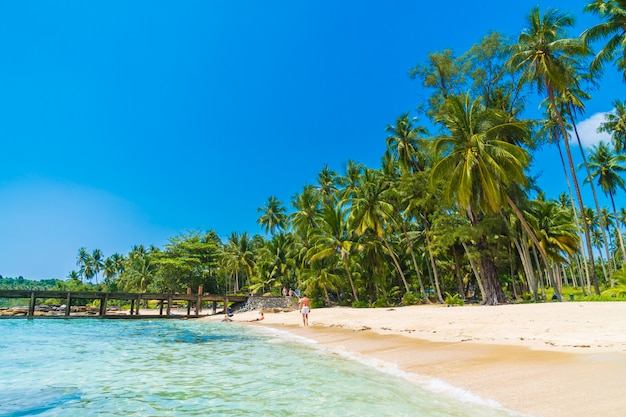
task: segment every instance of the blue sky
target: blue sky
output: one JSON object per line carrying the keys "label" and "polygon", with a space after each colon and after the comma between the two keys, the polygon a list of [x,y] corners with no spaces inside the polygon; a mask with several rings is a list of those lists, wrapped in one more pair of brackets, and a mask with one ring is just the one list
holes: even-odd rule
{"label": "blue sky", "polygon": [[[123,1],[99,2],[67,1],[43,2],[0,2],[0,276],[34,279],[65,278],[74,267],[78,248],[101,249],[106,257],[115,252],[126,254],[136,244],[162,246],[170,238],[194,229],[214,230],[224,238],[233,231],[260,233],[257,209],[273,194],[289,207],[290,197],[315,180],[325,163],[340,173],[349,159],[377,168],[385,147],[385,126],[393,123],[398,115],[414,108],[429,94],[406,74],[418,63],[423,63],[428,53],[450,48],[460,55],[492,29],[516,37],[535,1],[366,2],[358,1]],[[611,101],[623,98],[624,86],[614,69],[607,70],[601,88],[587,105],[586,119],[611,109]],[[536,162],[541,186],[553,196],[566,189],[556,152],[545,148]],[[575,35],[598,21],[581,12],[587,1],[555,0],[539,3],[542,9],[553,7],[573,13],[579,20]],[[597,140],[594,123],[588,123],[590,131],[585,137]]]}

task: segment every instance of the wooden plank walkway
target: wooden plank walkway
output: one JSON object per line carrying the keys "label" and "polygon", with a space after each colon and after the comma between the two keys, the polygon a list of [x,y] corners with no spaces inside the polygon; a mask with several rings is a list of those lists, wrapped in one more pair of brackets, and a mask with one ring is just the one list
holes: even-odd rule
{"label": "wooden plank walkway", "polygon": [[[138,293],[66,291],[42,291],[20,290],[0,290],[0,298],[19,299],[29,299],[29,305],[26,317],[86,317],[109,318],[188,318],[199,317],[202,302],[212,302],[212,310],[215,315],[218,302],[223,302],[226,307],[232,302],[237,303],[244,302],[249,298],[245,296],[204,294],[172,294]],[[63,315],[39,315],[35,313],[38,299],[56,299],[65,300],[65,309]],[[72,315],[72,301],[77,299],[86,300],[100,300],[98,314],[90,314]],[[112,314],[107,314],[107,306],[110,300],[121,300],[130,301],[130,309],[128,315]],[[159,301],[159,315],[140,315],[140,305],[142,300]],[[187,315],[171,315],[172,304],[179,301],[187,302]],[[0,317],[16,317],[15,315],[11,316],[0,315]],[[167,305],[165,315],[163,314],[164,306]],[[192,315],[192,305],[195,309]]]}

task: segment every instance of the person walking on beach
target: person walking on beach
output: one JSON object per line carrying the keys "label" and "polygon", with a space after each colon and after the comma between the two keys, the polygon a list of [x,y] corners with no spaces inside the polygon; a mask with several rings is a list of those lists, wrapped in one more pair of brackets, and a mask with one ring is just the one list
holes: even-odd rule
{"label": "person walking on beach", "polygon": [[311,303],[309,298],[308,298],[306,294],[304,294],[299,303],[299,309],[302,315],[303,320],[303,324],[305,327],[308,326],[308,316],[311,309]]}

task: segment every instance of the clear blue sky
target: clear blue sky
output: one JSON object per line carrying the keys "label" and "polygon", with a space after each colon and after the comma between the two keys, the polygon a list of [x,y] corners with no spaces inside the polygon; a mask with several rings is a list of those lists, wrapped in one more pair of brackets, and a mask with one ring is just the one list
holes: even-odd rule
{"label": "clear blue sky", "polygon": [[[312,182],[325,164],[340,173],[349,159],[377,168],[385,147],[385,126],[393,123],[399,114],[415,108],[428,94],[406,73],[431,52],[450,48],[461,54],[492,29],[516,37],[535,1],[392,1],[386,2],[322,1],[126,1],[88,2],[75,0],[47,2],[6,1],[0,4],[0,276],[34,279],[65,278],[74,267],[78,248],[101,249],[106,257],[115,252],[126,254],[136,244],[163,246],[169,238],[194,229],[213,230],[225,238],[231,231],[260,233],[257,209],[273,194],[290,208],[290,197]],[[608,70],[602,88],[587,105],[587,117],[611,110],[611,101],[624,98],[624,85],[614,70]],[[540,185],[553,194],[566,190],[555,152],[546,149],[539,159]],[[586,0],[551,0],[539,4],[571,12],[579,18],[576,34],[597,21],[581,12]]]}

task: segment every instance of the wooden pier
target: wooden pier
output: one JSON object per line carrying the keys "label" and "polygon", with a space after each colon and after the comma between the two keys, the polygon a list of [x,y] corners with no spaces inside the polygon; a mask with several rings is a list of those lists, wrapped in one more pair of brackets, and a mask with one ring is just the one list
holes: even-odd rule
{"label": "wooden pier", "polygon": [[[28,299],[29,303],[26,317],[82,317],[115,318],[199,318],[202,302],[212,302],[212,313],[216,315],[217,303],[222,301],[225,309],[232,303],[242,303],[248,300],[248,296],[200,294],[166,294],[144,293],[94,292],[12,290],[0,290],[0,298],[19,299]],[[36,314],[37,299],[55,299],[64,300],[65,308],[63,314],[50,315]],[[72,314],[72,301],[79,300],[100,300],[99,307],[96,314]],[[117,312],[108,311],[107,307],[110,300],[122,300],[130,302],[129,314],[122,315]],[[141,301],[159,301],[159,314],[140,315],[140,307]],[[172,305],[177,302],[186,302],[186,314],[172,314]],[[8,316],[0,315],[0,317],[21,317],[14,315]]]}

